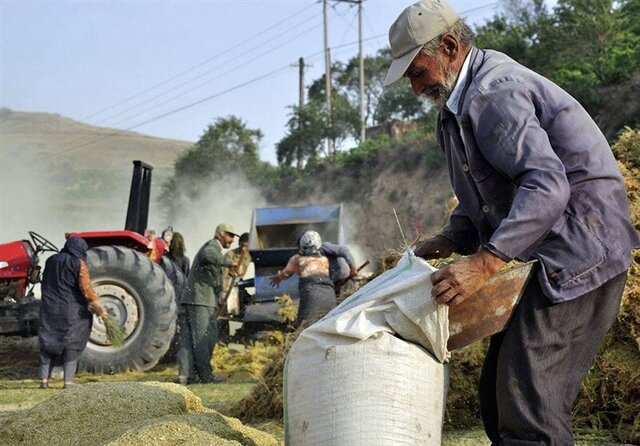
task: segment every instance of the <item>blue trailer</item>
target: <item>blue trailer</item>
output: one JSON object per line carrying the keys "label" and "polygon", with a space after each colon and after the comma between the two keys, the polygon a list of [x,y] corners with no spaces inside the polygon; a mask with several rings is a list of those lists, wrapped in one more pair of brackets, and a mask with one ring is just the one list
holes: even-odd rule
{"label": "blue trailer", "polygon": [[280,283],[278,288],[272,287],[269,282],[269,278],[285,267],[290,257],[297,252],[297,240],[307,230],[317,231],[324,241],[345,245],[345,238],[342,223],[342,205],[317,205],[257,208],[253,212],[249,242],[249,251],[255,267],[255,278],[239,282],[239,290],[241,305],[240,316],[244,324],[276,325],[284,322],[278,311],[281,307],[275,298],[287,293],[292,298],[294,305],[298,306],[298,279],[296,275]]}

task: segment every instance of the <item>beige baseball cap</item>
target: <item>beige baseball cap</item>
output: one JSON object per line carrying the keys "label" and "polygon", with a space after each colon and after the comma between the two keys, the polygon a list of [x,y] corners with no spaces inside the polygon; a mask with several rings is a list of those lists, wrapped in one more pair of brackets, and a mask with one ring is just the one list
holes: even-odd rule
{"label": "beige baseball cap", "polygon": [[404,10],[392,25],[389,31],[389,37],[393,60],[383,85],[388,86],[399,80],[404,74],[424,44],[441,34],[456,22],[460,18],[456,11],[444,0],[423,0],[408,7]]}
{"label": "beige baseball cap", "polygon": [[215,232],[218,233],[222,233],[226,232],[235,236],[237,236],[237,234],[235,230],[231,224],[225,223],[220,223],[216,228]]}

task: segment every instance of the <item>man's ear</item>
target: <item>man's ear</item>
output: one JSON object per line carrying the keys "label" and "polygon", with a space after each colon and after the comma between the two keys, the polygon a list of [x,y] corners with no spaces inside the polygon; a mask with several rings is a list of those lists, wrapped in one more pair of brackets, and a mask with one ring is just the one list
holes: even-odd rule
{"label": "man's ear", "polygon": [[452,61],[456,59],[460,51],[460,46],[458,40],[451,34],[446,34],[442,35],[441,42],[441,47],[443,52],[445,56],[451,59]]}

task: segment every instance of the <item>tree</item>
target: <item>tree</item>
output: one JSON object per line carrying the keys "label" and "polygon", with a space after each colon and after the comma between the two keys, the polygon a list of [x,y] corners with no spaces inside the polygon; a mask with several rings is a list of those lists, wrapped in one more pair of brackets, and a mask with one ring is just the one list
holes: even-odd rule
{"label": "tree", "polygon": [[287,134],[276,146],[277,161],[280,166],[290,166],[295,163],[298,169],[302,169],[305,161],[318,156],[321,149],[323,139],[326,132],[326,124],[321,105],[316,101],[312,101],[306,105],[302,109],[294,106],[287,125]]}
{"label": "tree", "polygon": [[[364,57],[364,67],[365,81],[364,85],[365,121],[367,126],[376,126],[396,119],[407,120],[414,120],[421,119],[430,108],[429,104],[425,101],[416,100],[415,96],[405,82],[401,81],[392,86],[387,87],[383,86],[387,71],[391,63],[392,58],[390,48],[383,48],[374,56]],[[334,71],[336,75],[336,88],[344,97],[348,99],[353,109],[357,111],[359,118],[359,57],[353,57],[346,65],[336,64]],[[354,133],[358,136],[359,132]]]}
{"label": "tree", "polygon": [[176,176],[204,176],[219,172],[226,172],[233,167],[239,167],[243,165],[252,165],[258,162],[258,145],[263,135],[260,130],[247,128],[245,123],[239,118],[234,116],[223,118],[218,118],[214,123],[209,125],[204,133],[194,146],[178,157],[175,163]]}
{"label": "tree", "polygon": [[640,38],[637,31],[640,27],[640,21],[637,16],[640,0],[615,1],[611,0],[559,0],[552,13],[548,13],[541,1],[509,0],[506,14],[500,15],[477,29],[478,37],[476,41],[479,47],[496,49],[506,53],[523,64],[556,82],[580,101],[590,113],[596,115],[603,106],[603,98],[597,92],[603,87],[617,84],[630,78],[640,67]]}

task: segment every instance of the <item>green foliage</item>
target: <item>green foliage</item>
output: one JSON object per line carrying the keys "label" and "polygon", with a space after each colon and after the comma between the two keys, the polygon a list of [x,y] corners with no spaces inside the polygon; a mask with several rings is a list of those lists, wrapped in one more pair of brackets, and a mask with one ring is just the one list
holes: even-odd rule
{"label": "green foliage", "polygon": [[276,153],[279,166],[290,166],[295,164],[299,170],[302,168],[305,161],[317,157],[321,151],[326,125],[326,116],[321,106],[316,100],[308,104],[303,108],[293,107],[293,111],[287,125],[287,134],[281,141],[276,144]]}
{"label": "green foliage", "polygon": [[239,117],[232,116],[225,118],[218,118],[215,123],[210,125],[195,145],[180,156],[175,163],[175,171],[177,176],[187,175],[192,176],[205,176],[215,173],[227,172],[230,168],[241,165],[257,163],[258,159],[258,144],[263,135],[260,130],[248,129],[243,121]]}
{"label": "green foliage", "polygon": [[477,29],[478,36],[476,43],[479,47],[490,48],[504,52],[525,65],[553,80],[579,100],[591,114],[597,114],[602,108],[606,99],[599,97],[598,90],[603,87],[615,85],[628,79],[640,69],[639,0],[614,1],[610,0],[559,0],[552,13],[548,13],[541,1],[522,1],[512,0],[507,3],[509,13],[497,16],[491,21]]}

